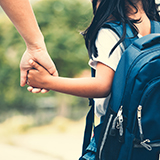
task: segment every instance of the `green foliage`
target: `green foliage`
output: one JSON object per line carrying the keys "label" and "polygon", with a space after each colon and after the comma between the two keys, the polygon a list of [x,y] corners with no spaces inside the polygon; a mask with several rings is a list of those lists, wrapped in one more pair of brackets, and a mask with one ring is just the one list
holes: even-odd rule
{"label": "green foliage", "polygon": [[87,66],[88,57],[87,52],[84,45],[84,41],[82,36],[79,31],[83,31],[88,25],[90,21],[91,16],[91,12],[88,5],[82,1],[57,0],[53,0],[51,1],[42,1],[37,4],[34,8],[37,19],[40,27],[44,35],[47,47],[50,54],[56,65],[61,76],[68,76],[72,77],[76,75],[75,74],[81,70],[86,68]]}
{"label": "green foliage", "polygon": [[[92,17],[91,6],[87,1],[79,0],[69,1],[71,0],[45,0],[36,2],[33,7],[39,25],[44,36],[48,51],[51,57],[55,63],[59,72],[61,76],[73,77],[81,71],[87,68],[88,57],[83,38],[80,32],[84,30],[88,26],[90,22]],[[25,50],[25,45],[23,40],[11,22],[3,18],[0,22],[0,86],[0,108],[1,112],[10,109],[14,109],[23,110],[26,108],[36,108],[37,106],[36,100],[41,97],[53,96],[53,92],[50,92],[44,95],[41,94],[35,95],[26,91],[26,87],[19,87],[19,63],[22,55]]]}

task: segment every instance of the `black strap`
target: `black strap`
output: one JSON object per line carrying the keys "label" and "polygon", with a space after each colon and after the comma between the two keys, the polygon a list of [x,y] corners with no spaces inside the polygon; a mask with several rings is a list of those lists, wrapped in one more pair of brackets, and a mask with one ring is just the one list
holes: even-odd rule
{"label": "black strap", "polygon": [[[91,106],[91,107],[86,117],[86,124],[84,134],[83,144],[82,151],[82,155],[86,154],[85,153],[85,151],[90,142],[91,137],[94,124],[94,102],[93,98],[89,98],[89,106]],[[91,68],[91,73],[92,77],[95,77],[95,69]]]}
{"label": "black strap", "polygon": [[84,155],[87,147],[89,145],[92,133],[94,122],[94,102],[92,102],[93,104],[90,109],[87,115],[86,120],[86,124],[85,129],[83,142],[82,155]]}

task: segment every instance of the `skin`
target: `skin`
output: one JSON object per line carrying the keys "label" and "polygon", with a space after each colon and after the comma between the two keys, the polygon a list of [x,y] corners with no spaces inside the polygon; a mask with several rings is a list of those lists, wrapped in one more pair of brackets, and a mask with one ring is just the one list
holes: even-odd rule
{"label": "skin", "polygon": [[[30,64],[36,69],[31,69],[28,74],[28,79],[29,85],[40,88],[44,88],[55,91],[59,92],[73,95],[82,97],[93,98],[97,98],[104,97],[108,96],[110,92],[113,79],[114,75],[114,71],[112,69],[101,63],[98,63],[97,66],[96,73],[96,77],[86,78],[71,78],[55,77],[51,76],[44,68],[35,62],[31,60],[30,59]],[[106,80],[107,78],[107,82]]]}
{"label": "skin", "polygon": [[[13,23],[17,30],[23,38],[26,44],[26,50],[23,55],[20,64],[20,68],[21,76],[20,85],[23,86],[27,83],[27,71],[33,67],[29,64],[29,60],[32,59],[40,64],[49,71],[49,73],[55,76],[59,76],[55,66],[50,57],[47,50],[45,45],[44,38],[40,30],[35,17],[31,6],[29,2],[29,0],[0,0],[0,4],[3,9]],[[34,89],[30,86],[31,90],[30,91],[36,92],[40,92],[41,90],[41,89]],[[46,92],[46,90],[42,90],[42,91],[42,92]]]}
{"label": "skin", "polygon": [[[89,78],[72,78],[54,77],[49,74],[45,69],[35,62],[31,60],[30,61],[30,65],[36,69],[31,69],[28,74],[28,79],[29,85],[40,88],[44,88],[55,91],[73,95],[78,96],[90,98],[100,98],[108,96],[110,92],[114,75],[114,71],[109,67],[99,62],[97,64],[96,71],[96,75],[93,79],[93,77]],[[137,24],[135,24],[137,27],[141,35],[144,36],[150,33],[151,29],[150,22],[147,16],[143,10],[141,4],[142,3],[138,3],[138,13],[127,15],[131,18],[135,18],[137,19],[141,18],[141,23]],[[144,31],[144,27],[145,25],[146,29]],[[134,9],[133,8],[133,13],[134,13]]]}

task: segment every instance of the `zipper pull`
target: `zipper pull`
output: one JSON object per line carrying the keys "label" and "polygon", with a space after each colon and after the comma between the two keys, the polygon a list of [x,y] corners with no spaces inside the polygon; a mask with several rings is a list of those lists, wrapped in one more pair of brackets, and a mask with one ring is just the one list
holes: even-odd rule
{"label": "zipper pull", "polygon": [[141,110],[142,112],[142,107],[143,106],[139,105],[137,111],[137,116],[139,129],[141,142],[140,143],[141,145],[149,151],[153,150],[152,149],[152,147],[148,144],[146,142],[150,143],[149,142],[151,141],[148,139],[144,140],[144,136],[141,122],[142,115]]}
{"label": "zipper pull", "polygon": [[123,107],[124,106],[121,106],[117,114],[117,117],[120,117],[122,115]]}
{"label": "zipper pull", "polygon": [[119,135],[122,136],[123,136],[123,117],[124,116],[120,115],[119,120]]}
{"label": "zipper pull", "polygon": [[138,107],[137,114],[137,118],[140,119],[141,119],[141,114],[142,106],[140,104]]}
{"label": "zipper pull", "polygon": [[139,125],[140,138],[142,142],[144,138],[142,127],[141,120],[142,115],[141,114],[142,107],[143,106],[139,105],[137,111],[138,127]]}
{"label": "zipper pull", "polygon": [[123,106],[121,106],[117,114],[117,124],[116,128],[119,129],[120,129],[120,126],[123,121],[122,111],[124,110],[122,110]]}
{"label": "zipper pull", "polygon": [[112,128],[110,130],[109,135],[112,136],[116,136],[116,129],[117,117],[115,117],[112,124]]}
{"label": "zipper pull", "polygon": [[122,113],[119,118],[119,142],[122,142],[120,143],[124,142],[123,131],[123,118]]}
{"label": "zipper pull", "polygon": [[152,147],[148,144],[146,142],[150,143],[149,142],[151,141],[148,139],[147,139],[142,142],[140,144],[149,151],[153,150],[152,149]]}
{"label": "zipper pull", "polygon": [[121,114],[122,116],[122,110],[123,106],[122,105],[118,111],[117,115],[114,119],[112,125],[112,129],[111,127],[109,135],[114,136],[116,135],[116,128],[119,129],[119,125],[118,121]]}

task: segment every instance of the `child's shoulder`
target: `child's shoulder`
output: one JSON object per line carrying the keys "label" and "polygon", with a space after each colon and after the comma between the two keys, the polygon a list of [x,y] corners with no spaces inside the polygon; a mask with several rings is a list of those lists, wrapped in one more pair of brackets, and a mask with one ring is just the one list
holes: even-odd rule
{"label": "child's shoulder", "polygon": [[118,35],[112,30],[108,28],[101,28],[98,33],[97,40],[101,41],[99,40],[112,41],[118,41],[119,39]]}

